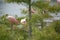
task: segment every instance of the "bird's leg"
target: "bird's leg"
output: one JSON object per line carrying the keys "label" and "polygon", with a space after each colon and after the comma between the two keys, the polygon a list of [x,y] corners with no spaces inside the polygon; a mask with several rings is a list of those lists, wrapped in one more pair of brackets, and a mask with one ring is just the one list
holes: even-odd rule
{"label": "bird's leg", "polygon": [[11,24],[11,30],[13,30],[13,24]]}
{"label": "bird's leg", "polygon": [[13,24],[11,24],[11,36],[13,40],[14,38],[13,39],[14,33]]}

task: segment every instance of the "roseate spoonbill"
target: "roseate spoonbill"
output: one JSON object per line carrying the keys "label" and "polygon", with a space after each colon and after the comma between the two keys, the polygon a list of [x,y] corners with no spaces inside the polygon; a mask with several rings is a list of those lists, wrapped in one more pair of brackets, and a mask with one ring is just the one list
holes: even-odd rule
{"label": "roseate spoonbill", "polygon": [[26,18],[22,19],[21,20],[21,24],[24,24],[22,25],[26,24]]}
{"label": "roseate spoonbill", "polygon": [[12,16],[7,16],[7,18],[13,25],[13,23],[18,24],[19,24],[18,20],[16,20],[16,18]]}
{"label": "roseate spoonbill", "polygon": [[57,0],[58,3],[60,3],[60,0]]}
{"label": "roseate spoonbill", "polygon": [[19,22],[15,17],[11,16],[7,16],[6,18],[8,19],[11,24],[10,27],[11,25],[11,29],[12,31],[16,29],[17,28],[13,25],[14,23],[18,25],[19,23]]}
{"label": "roseate spoonbill", "polygon": [[35,13],[35,11],[32,7],[31,9],[31,13]]}

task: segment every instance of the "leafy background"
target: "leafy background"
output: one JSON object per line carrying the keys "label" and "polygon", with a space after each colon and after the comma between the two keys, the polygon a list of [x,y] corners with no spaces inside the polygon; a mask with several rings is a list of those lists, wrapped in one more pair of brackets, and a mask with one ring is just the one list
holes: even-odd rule
{"label": "leafy background", "polygon": [[[15,29],[11,30],[11,23],[6,19],[7,15],[4,15],[0,17],[0,40],[29,40],[29,36],[28,29],[29,31],[28,27],[29,23],[28,25],[29,22],[33,24],[31,25],[32,27],[32,36],[31,40],[60,40],[60,20],[56,21],[53,21],[53,22],[48,25],[50,26],[46,26],[46,22],[44,25],[43,19],[46,18],[51,18],[53,17],[49,15],[49,12],[53,13],[51,12],[55,13],[56,12],[60,12],[60,4],[56,4],[52,6],[49,5],[49,2],[36,1],[38,2],[33,2],[32,5],[33,8],[36,8],[37,12],[36,14],[32,14],[32,17],[30,22],[28,16],[26,16],[27,20],[27,25],[25,25],[19,24],[23,26],[22,27],[24,28],[20,29],[16,26],[19,26],[15,24],[13,25],[14,27],[13,28]],[[6,0],[6,2],[15,2],[19,3],[20,2],[24,2],[29,4],[29,0]],[[24,17],[17,17],[19,18],[15,18],[20,21],[22,18],[26,18]],[[39,23],[41,23],[41,27],[43,28],[39,28],[38,22]],[[45,10],[49,10],[47,12],[46,11],[44,15],[43,13],[44,9]]]}

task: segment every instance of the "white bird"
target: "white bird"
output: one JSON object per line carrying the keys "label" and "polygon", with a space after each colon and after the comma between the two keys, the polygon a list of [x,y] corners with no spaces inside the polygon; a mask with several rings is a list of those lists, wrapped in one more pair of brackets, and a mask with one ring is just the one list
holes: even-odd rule
{"label": "white bird", "polygon": [[22,19],[21,20],[21,24],[26,24],[26,18]]}

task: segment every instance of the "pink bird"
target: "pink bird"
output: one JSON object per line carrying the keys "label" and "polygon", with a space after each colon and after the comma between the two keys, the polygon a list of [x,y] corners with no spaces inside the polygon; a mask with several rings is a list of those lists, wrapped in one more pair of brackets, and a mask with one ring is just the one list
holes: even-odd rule
{"label": "pink bird", "polygon": [[60,0],[57,0],[58,3],[60,3]]}
{"label": "pink bird", "polygon": [[19,24],[18,20],[16,20],[16,18],[12,16],[7,16],[7,18],[13,25],[13,23],[18,24]]}
{"label": "pink bird", "polygon": [[35,10],[31,8],[31,13],[35,13]]}

